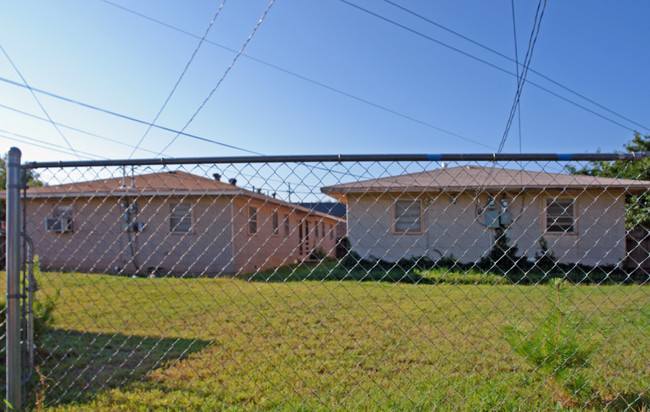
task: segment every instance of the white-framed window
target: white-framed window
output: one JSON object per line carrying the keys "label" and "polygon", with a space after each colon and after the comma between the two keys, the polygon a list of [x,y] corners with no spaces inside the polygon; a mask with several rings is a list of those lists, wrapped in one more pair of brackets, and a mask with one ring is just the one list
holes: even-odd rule
{"label": "white-framed window", "polygon": [[325,224],[324,222],[321,222],[321,233],[323,238],[325,238],[326,237]]}
{"label": "white-framed window", "polygon": [[545,217],[546,219],[545,226],[546,232],[553,233],[575,233],[575,207],[573,199],[554,199],[546,199]]}
{"label": "white-framed window", "polygon": [[192,220],[191,209],[190,203],[170,203],[170,232],[177,233],[187,233],[191,231],[192,224]]}
{"label": "white-framed window", "polygon": [[61,233],[73,231],[73,209],[72,205],[59,205],[54,208],[51,218],[46,218],[46,230],[48,231]]}
{"label": "white-framed window", "polygon": [[257,208],[255,207],[250,206],[248,209],[248,226],[249,234],[253,234],[257,233]]}
{"label": "white-framed window", "polygon": [[290,215],[286,214],[284,216],[284,233],[285,237],[288,237],[290,233],[290,223],[289,216]]}
{"label": "white-framed window", "polygon": [[334,238],[334,229],[333,225],[330,224],[329,227],[329,236],[330,240],[333,240]]}
{"label": "white-framed window", "polygon": [[410,201],[395,201],[393,209],[393,229],[395,233],[402,234],[407,234],[422,233],[422,208],[421,201],[417,200]]}
{"label": "white-framed window", "polygon": [[318,222],[314,222],[314,228],[315,234],[315,238],[318,238],[319,236],[319,227]]}
{"label": "white-framed window", "polygon": [[276,211],[274,211],[272,215],[272,219],[273,235],[278,235],[279,233],[279,219],[278,212]]}

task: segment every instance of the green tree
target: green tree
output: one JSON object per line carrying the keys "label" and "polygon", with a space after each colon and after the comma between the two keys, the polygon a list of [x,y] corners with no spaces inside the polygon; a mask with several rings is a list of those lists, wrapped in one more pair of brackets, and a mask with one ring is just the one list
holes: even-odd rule
{"label": "green tree", "polygon": [[[645,158],[638,161],[617,160],[615,161],[601,161],[591,162],[580,169],[571,166],[567,167],[570,173],[577,174],[595,176],[639,180],[650,180],[650,158]],[[626,227],[629,229],[636,227],[650,228],[650,193],[645,193],[626,196]],[[636,132],[633,140],[624,146],[625,150],[630,153],[637,152],[650,152],[650,135],[642,135]]]}
{"label": "green tree", "polygon": [[[30,169],[23,169],[22,180],[22,186],[32,187],[43,186],[44,184],[40,179],[40,177],[34,170]],[[0,190],[5,191],[6,189],[7,172],[6,167],[6,155],[0,158]],[[4,221],[6,217],[6,204],[4,200],[0,200],[0,220]]]}

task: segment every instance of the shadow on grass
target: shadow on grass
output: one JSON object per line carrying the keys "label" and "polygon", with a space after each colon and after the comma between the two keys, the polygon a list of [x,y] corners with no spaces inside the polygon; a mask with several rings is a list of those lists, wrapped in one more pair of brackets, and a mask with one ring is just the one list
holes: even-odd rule
{"label": "shadow on grass", "polygon": [[127,385],[142,380],[151,371],[204,349],[210,342],[192,339],[145,337],[116,334],[99,334],[62,330],[47,330],[42,338],[36,356],[38,368],[28,385],[27,405],[39,407],[89,401],[102,391]]}
{"label": "shadow on grass", "polygon": [[607,401],[601,406],[616,410],[646,411],[650,411],[650,399],[648,396],[627,392],[624,393],[620,394],[615,398]]}

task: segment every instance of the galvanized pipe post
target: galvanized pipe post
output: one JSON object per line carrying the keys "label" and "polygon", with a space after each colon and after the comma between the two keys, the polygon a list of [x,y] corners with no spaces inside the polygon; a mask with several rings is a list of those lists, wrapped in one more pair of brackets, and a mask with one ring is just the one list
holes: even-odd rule
{"label": "galvanized pipe post", "polygon": [[6,275],[7,281],[6,314],[6,392],[7,410],[22,410],[21,359],[21,347],[20,338],[21,334],[20,309],[21,294],[20,283],[21,254],[20,231],[20,199],[21,177],[21,153],[18,148],[12,147],[7,154],[6,211],[6,258],[7,270]]}

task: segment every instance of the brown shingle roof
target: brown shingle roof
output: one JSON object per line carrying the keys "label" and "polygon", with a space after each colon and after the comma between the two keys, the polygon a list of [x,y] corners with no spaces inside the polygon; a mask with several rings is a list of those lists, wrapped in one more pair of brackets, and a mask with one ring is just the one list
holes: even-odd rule
{"label": "brown shingle roof", "polygon": [[133,182],[131,176],[96,180],[66,184],[28,188],[28,196],[40,197],[44,195],[72,195],[81,196],[85,194],[92,195],[122,195],[132,193],[168,193],[172,192],[182,194],[202,194],[206,192],[228,192],[239,191],[243,189],[225,183],[180,171],[173,171],[133,176]]}
{"label": "brown shingle roof", "polygon": [[643,192],[650,189],[650,182],[625,179],[620,179],[556,173],[473,166],[459,166],[428,171],[344,184],[329,186],[321,188],[322,193],[335,196],[350,193],[379,192],[409,192],[436,191],[457,192],[483,190],[499,191],[510,190],[538,190],[591,189],[618,189],[630,192]]}
{"label": "brown shingle roof", "polygon": [[[133,182],[131,177],[102,179],[75,183],[27,188],[27,198],[70,197],[145,196],[158,196],[181,195],[196,196],[217,195],[246,196],[262,200],[266,202],[285,206],[307,213],[305,214],[320,216],[339,221],[342,220],[337,217],[305,208],[298,205],[215,180],[180,171],[173,171],[133,176]],[[3,191],[0,198],[7,196]]]}

